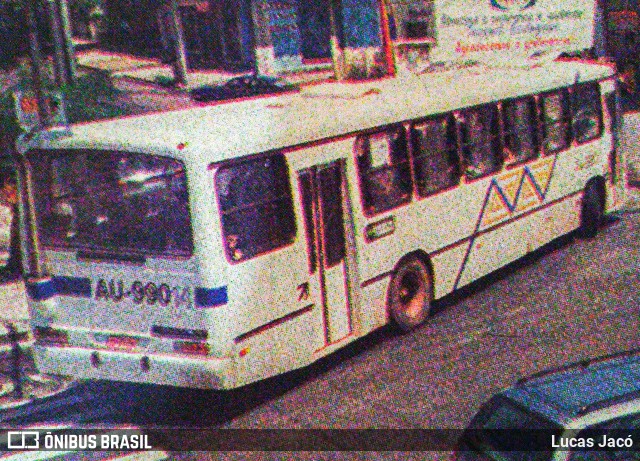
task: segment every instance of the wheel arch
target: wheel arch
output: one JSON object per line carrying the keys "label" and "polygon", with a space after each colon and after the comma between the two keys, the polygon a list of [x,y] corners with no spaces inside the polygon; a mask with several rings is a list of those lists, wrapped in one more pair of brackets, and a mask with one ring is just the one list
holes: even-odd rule
{"label": "wheel arch", "polygon": [[[391,279],[396,274],[399,269],[405,262],[413,257],[418,258],[424,264],[427,269],[430,278],[431,284],[431,300],[434,301],[435,291],[435,272],[434,268],[433,263],[429,255],[424,250],[420,249],[416,249],[402,256],[395,265],[393,269],[391,275]],[[387,300],[389,296],[391,282],[387,287]]]}

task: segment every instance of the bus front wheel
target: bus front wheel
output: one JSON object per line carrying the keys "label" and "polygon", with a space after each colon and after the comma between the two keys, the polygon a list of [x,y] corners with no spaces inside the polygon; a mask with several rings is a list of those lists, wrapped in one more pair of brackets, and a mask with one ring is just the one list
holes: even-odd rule
{"label": "bus front wheel", "polygon": [[604,217],[604,212],[605,202],[604,191],[600,184],[596,181],[590,181],[585,188],[582,200],[580,235],[584,238],[592,238],[596,236],[599,227],[603,221]]}
{"label": "bus front wheel", "polygon": [[412,256],[402,262],[394,272],[389,288],[388,301],[388,309],[393,322],[403,331],[408,331],[420,325],[429,315],[432,297],[432,286],[430,274],[425,264],[418,257]]}

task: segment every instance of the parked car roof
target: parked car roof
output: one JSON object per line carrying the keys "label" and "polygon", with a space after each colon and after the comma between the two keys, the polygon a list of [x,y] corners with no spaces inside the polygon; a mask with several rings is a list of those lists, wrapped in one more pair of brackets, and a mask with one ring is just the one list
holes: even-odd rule
{"label": "parked car roof", "polygon": [[[575,430],[592,429],[608,430],[612,429],[637,430],[640,411],[640,348],[612,355],[580,361],[558,368],[543,371],[519,381],[513,386],[497,393],[482,405],[458,441],[454,456],[457,461],[475,461],[488,459],[521,460],[535,460],[566,459],[568,446],[551,444],[552,436],[559,437]],[[583,458],[587,445],[571,445],[571,452],[580,452],[576,459],[600,459],[596,448],[595,457]],[[626,459],[626,449],[617,444],[611,459]],[[576,439],[587,440],[585,435]]]}
{"label": "parked car roof", "polygon": [[553,421],[564,424],[569,420],[624,400],[640,397],[640,354],[635,353],[639,351],[630,351],[621,356],[600,358],[594,361],[578,362],[558,370],[536,375],[529,379],[521,381],[513,387],[506,390],[503,395],[526,406],[536,410]]}

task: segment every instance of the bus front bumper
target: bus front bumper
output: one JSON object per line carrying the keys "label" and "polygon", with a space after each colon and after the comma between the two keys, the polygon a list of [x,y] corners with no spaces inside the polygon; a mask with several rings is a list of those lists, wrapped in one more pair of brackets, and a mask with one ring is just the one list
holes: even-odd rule
{"label": "bus front bumper", "polygon": [[137,352],[130,352],[72,347],[60,347],[36,344],[33,349],[36,366],[41,373],[64,375],[80,379],[89,379],[146,383],[179,387],[207,389],[228,389],[234,386],[233,362],[230,358],[196,357],[179,355]]}

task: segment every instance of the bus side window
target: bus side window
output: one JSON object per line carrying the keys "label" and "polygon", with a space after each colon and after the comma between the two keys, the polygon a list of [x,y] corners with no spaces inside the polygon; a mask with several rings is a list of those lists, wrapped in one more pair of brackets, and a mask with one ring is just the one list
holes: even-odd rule
{"label": "bus side window", "polygon": [[500,150],[500,142],[497,105],[491,104],[464,111],[459,116],[462,152],[465,165],[465,173],[468,179],[476,179],[498,171],[502,166],[502,154]]}
{"label": "bus side window", "polygon": [[412,156],[416,180],[417,192],[422,198],[457,185],[459,181],[460,171],[458,161],[455,129],[455,125],[452,115],[439,117],[415,124],[411,127],[412,151]]}
{"label": "bus side window", "polygon": [[406,135],[404,128],[400,126],[381,132],[360,136],[356,141],[355,148],[364,210],[366,215],[372,215],[383,212],[407,203],[411,200],[412,187]]}
{"label": "bus side window", "polygon": [[286,161],[281,153],[221,167],[214,177],[220,210],[226,253],[229,260],[235,262],[252,258],[261,254],[281,248],[293,242],[296,232],[294,213]]}
{"label": "bus side window", "polygon": [[602,130],[602,120],[601,99],[599,89],[597,83],[589,83],[576,86],[571,96],[572,129],[575,140],[580,144],[587,142],[600,137]]}
{"label": "bus side window", "polygon": [[517,164],[526,162],[536,157],[538,153],[537,120],[535,101],[533,97],[529,97],[516,100],[505,101],[502,106],[502,117],[504,129],[504,153],[505,161],[509,164]]}
{"label": "bus side window", "polygon": [[543,95],[540,98],[543,131],[543,146],[545,154],[554,153],[568,148],[571,141],[571,135],[569,123],[569,112],[568,99],[566,90],[561,90],[556,92]]}

